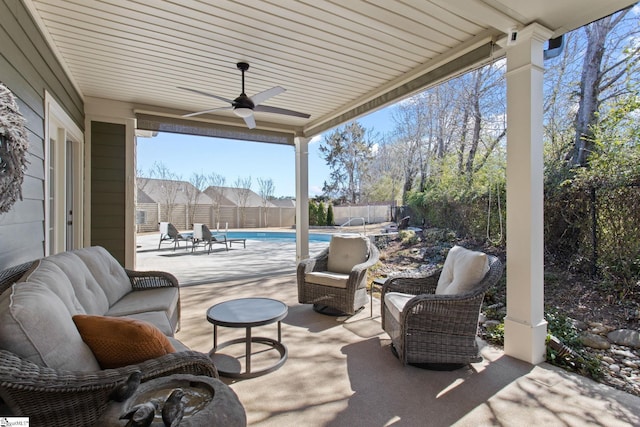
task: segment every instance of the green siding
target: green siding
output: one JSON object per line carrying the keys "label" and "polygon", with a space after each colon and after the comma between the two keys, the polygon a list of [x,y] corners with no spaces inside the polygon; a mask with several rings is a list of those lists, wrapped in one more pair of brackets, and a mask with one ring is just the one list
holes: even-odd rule
{"label": "green siding", "polygon": [[91,244],[105,247],[123,266],[125,262],[125,212],[126,208],[125,199],[126,184],[125,177],[126,130],[125,125],[92,121],[91,129]]}
{"label": "green siding", "polygon": [[80,128],[84,129],[84,103],[55,56],[21,0],[0,0],[0,81],[12,91],[16,98],[20,111],[25,118],[29,142],[29,164],[26,171],[23,187],[23,200],[16,203],[10,212],[0,215],[0,269],[42,257],[44,253],[44,103],[45,90],[50,93]]}

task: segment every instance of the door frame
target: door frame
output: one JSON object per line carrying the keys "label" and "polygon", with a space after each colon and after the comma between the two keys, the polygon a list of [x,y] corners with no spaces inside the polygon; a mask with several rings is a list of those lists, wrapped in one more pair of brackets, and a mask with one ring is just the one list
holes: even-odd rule
{"label": "door frame", "polygon": [[[45,221],[44,245],[45,255],[49,255],[64,251],[83,247],[84,199],[84,133],[49,92],[45,91],[45,136],[44,153],[45,172],[44,181],[45,199],[44,203]],[[73,204],[73,238],[71,242],[73,247],[67,248],[67,172],[69,168],[73,177],[71,188]],[[68,155],[67,150],[68,145],[72,147],[71,164],[67,164]],[[53,187],[53,201],[50,200]],[[53,140],[53,148],[55,152],[51,153]],[[53,178],[51,171],[53,167]]]}

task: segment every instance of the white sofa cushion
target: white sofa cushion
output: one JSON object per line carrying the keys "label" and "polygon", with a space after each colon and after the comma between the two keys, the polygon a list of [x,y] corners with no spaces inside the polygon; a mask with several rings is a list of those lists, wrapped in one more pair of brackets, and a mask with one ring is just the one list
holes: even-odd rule
{"label": "white sofa cushion", "polygon": [[385,306],[388,307],[390,313],[399,323],[401,313],[406,305],[415,295],[397,292],[389,292],[385,294],[384,301]]}
{"label": "white sofa cushion", "polygon": [[354,266],[367,261],[369,248],[367,238],[360,235],[345,235],[333,235],[329,247],[328,262],[327,269],[331,272],[349,274]]}
{"label": "white sofa cushion", "polygon": [[467,249],[460,246],[454,246],[447,255],[438,283],[435,293],[444,295],[461,294],[471,291],[484,277],[489,270],[488,260],[487,255],[481,252],[473,251]]}
{"label": "white sofa cushion", "polygon": [[169,319],[167,317],[166,312],[162,311],[154,311],[152,312],[146,312],[142,313],[130,314],[126,316],[121,316],[134,319],[144,321],[153,325],[159,329],[162,333],[169,337],[174,337],[174,331],[171,324]]}
{"label": "white sofa cushion", "polygon": [[165,312],[168,319],[172,318],[178,305],[179,293],[178,289],[174,287],[165,287],[161,288],[147,289],[141,291],[133,291],[124,296],[117,302],[110,307],[106,314],[108,316],[127,316],[140,313],[156,311],[161,311]]}
{"label": "white sofa cushion", "polygon": [[124,296],[132,291],[132,286],[129,278],[124,269],[116,259],[103,247],[95,246],[76,250],[74,252],[84,263],[93,276],[96,282],[103,290],[111,307]]}
{"label": "white sofa cushion", "polygon": [[48,288],[60,298],[72,315],[79,314],[85,314],[85,310],[75,294],[74,288],[66,274],[56,265],[44,259],[36,261],[32,267],[21,277],[18,283],[25,282],[38,283]]}
{"label": "white sofa cushion", "polygon": [[41,265],[54,264],[64,273],[73,287],[75,294],[85,311],[85,314],[96,315],[104,315],[109,307],[109,302],[103,289],[97,282],[90,271],[82,260],[74,252],[64,252],[41,259]]}
{"label": "white sofa cushion", "polygon": [[329,272],[311,272],[305,274],[305,282],[310,283],[339,288],[345,289],[350,274],[337,273]]}
{"label": "white sofa cushion", "polygon": [[6,349],[23,358],[45,367],[67,370],[93,371],[100,370],[100,366],[89,348],[83,341],[65,304],[48,285],[28,282],[18,282],[0,296],[0,348]]}

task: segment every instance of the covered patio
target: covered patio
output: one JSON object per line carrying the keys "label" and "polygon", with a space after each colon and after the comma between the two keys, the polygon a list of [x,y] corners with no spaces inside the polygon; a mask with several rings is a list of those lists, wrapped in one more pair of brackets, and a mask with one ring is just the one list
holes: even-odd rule
{"label": "covered patio", "polygon": [[[297,259],[308,258],[308,143],[312,137],[412,95],[460,73],[506,56],[508,153],[507,165],[507,310],[504,354],[488,357],[495,362],[482,368],[494,375],[462,376],[404,369],[397,372],[398,382],[364,382],[364,377],[377,378],[396,361],[385,351],[363,364],[357,354],[376,355],[381,341],[369,326],[358,334],[348,331],[347,324],[358,329],[357,319],[333,326],[292,302],[290,280],[276,277],[259,281],[261,286],[277,288],[279,297],[291,304],[290,335],[317,330],[318,334],[288,338],[297,354],[329,359],[337,364],[296,387],[291,372],[314,373],[314,366],[300,366],[292,355],[286,369],[252,382],[238,383],[238,392],[251,396],[246,408],[253,422],[275,422],[291,414],[338,425],[366,423],[368,414],[381,424],[399,422],[378,415],[385,396],[396,396],[398,405],[413,401],[424,423],[434,413],[465,424],[462,414],[470,411],[480,416],[472,424],[510,423],[508,414],[519,413],[531,425],[526,410],[540,402],[553,424],[581,414],[588,422],[614,424],[630,417],[630,412],[595,392],[600,387],[575,379],[546,382],[536,375],[552,371],[531,366],[544,362],[546,327],[543,308],[542,99],[544,65],[543,54],[548,40],[635,3],[630,0],[548,0],[529,2],[510,0],[352,1],[347,2],[229,1],[218,5],[207,2],[8,0],[0,1],[0,28],[3,32],[0,59],[3,82],[13,91],[28,122],[31,162],[25,182],[25,197],[0,224],[0,236],[6,244],[0,256],[3,267],[78,247],[102,244],[126,267],[135,268],[135,133],[160,131],[185,133],[291,145],[296,151]],[[247,130],[246,122],[220,101],[180,89],[186,87],[233,99],[241,91],[236,62],[252,64],[247,79],[249,96],[279,85],[288,90],[267,102],[270,106],[308,113],[310,118],[255,112],[256,128]],[[185,321],[181,338],[195,349],[206,350],[207,327],[200,309],[189,311],[189,301],[201,292],[222,296],[246,292],[254,294],[261,288],[236,283],[234,288],[185,288]],[[407,408],[395,411],[401,424],[411,416]],[[185,114],[215,108],[213,112],[187,118]],[[290,381],[293,387],[287,396],[280,384]],[[579,399],[572,414],[565,400]],[[610,409],[600,415],[592,413],[603,404]],[[354,343],[335,331],[359,337]],[[383,384],[394,384],[392,393],[383,392]],[[515,364],[501,368],[503,359]]]}
{"label": "covered patio", "polygon": [[[208,352],[212,345],[212,325],[206,321],[206,309],[216,303],[240,297],[269,297],[281,300],[289,305],[289,313],[282,325],[282,341],[288,347],[289,358],[279,370],[260,377],[232,382],[223,378],[237,394],[246,409],[248,424],[252,426],[284,426],[288,425],[321,426],[485,426],[508,425],[583,426],[587,425],[630,426],[640,424],[640,398],[567,372],[546,363],[535,366],[506,355],[499,349],[485,345],[482,351],[483,361],[455,371],[434,371],[404,365],[391,353],[389,337],[381,329],[379,300],[374,298],[374,316],[370,318],[368,306],[351,318],[325,316],[314,311],[311,306],[298,304],[294,273],[286,275],[195,285],[182,288],[182,328],[177,337],[195,350]],[[219,338],[225,341],[243,336],[245,330],[218,328]],[[275,337],[275,324],[253,329],[254,336]]]}
{"label": "covered patio", "polygon": [[[246,410],[249,426],[303,425],[308,426],[421,426],[555,425],[574,426],[592,425],[629,426],[640,424],[640,398],[560,369],[547,363],[532,365],[507,355],[499,348],[491,346],[479,340],[483,361],[454,371],[438,371],[403,365],[392,353],[390,337],[381,328],[379,298],[373,298],[373,317],[367,306],[353,317],[336,317],[319,314],[310,306],[298,303],[295,264],[282,255],[293,252],[293,243],[284,244],[250,241],[248,247],[197,256],[187,252],[153,249],[157,235],[138,235],[139,261],[145,268],[170,264],[173,272],[184,282],[181,288],[182,310],[181,330],[175,336],[195,350],[209,352],[212,346],[212,325],[206,321],[206,311],[211,305],[237,298],[263,297],[281,300],[289,306],[289,312],[282,324],[282,341],[288,348],[288,360],[279,369],[264,376],[242,380],[223,379],[238,395]],[[244,265],[252,265],[265,249],[275,254],[274,264],[266,264],[267,274],[237,276],[235,269],[245,271]],[[261,347],[254,352],[255,367],[268,366],[278,355],[272,351],[261,354]],[[218,328],[219,342],[244,337],[244,329]],[[252,329],[253,336],[275,337],[277,327],[273,324]],[[312,255],[326,247],[326,243],[312,243]],[[228,352],[242,353],[241,346]]]}

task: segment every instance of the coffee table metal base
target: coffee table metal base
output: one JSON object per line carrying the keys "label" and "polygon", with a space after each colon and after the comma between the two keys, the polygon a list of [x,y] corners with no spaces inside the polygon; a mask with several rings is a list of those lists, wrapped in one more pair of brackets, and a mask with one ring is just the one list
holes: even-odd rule
{"label": "coffee table metal base", "polygon": [[[219,303],[209,308],[207,312],[207,320],[213,324],[213,347],[209,354],[210,358],[215,361],[217,355],[219,362],[224,355],[217,352],[223,348],[237,344],[245,343],[245,368],[243,372],[241,367],[237,369],[228,369],[229,366],[217,365],[218,373],[223,376],[233,378],[252,378],[272,372],[284,364],[288,356],[287,348],[282,342],[281,321],[288,315],[288,306],[280,301],[268,298],[240,298]],[[252,370],[252,343],[265,345],[268,352],[274,349],[279,352],[279,359],[265,368]],[[245,328],[245,337],[234,339],[218,345],[218,326],[233,328]],[[277,322],[277,340],[261,337],[252,337],[252,327],[268,325]],[[237,361],[243,356],[229,356]]]}
{"label": "coffee table metal base", "polygon": [[[262,337],[250,337],[249,339],[245,338],[240,338],[228,341],[219,345],[217,348],[210,351],[209,355],[213,361],[214,356],[219,350],[232,345],[245,343],[247,347],[246,352],[246,367],[245,372],[228,371],[218,368],[219,375],[229,378],[246,379],[253,378],[270,373],[276,370],[284,364],[288,357],[288,351],[286,346],[282,343],[274,339]],[[251,358],[251,343],[257,343],[269,346],[278,351],[280,355],[279,360],[270,366],[259,370],[252,370],[250,362]]]}

